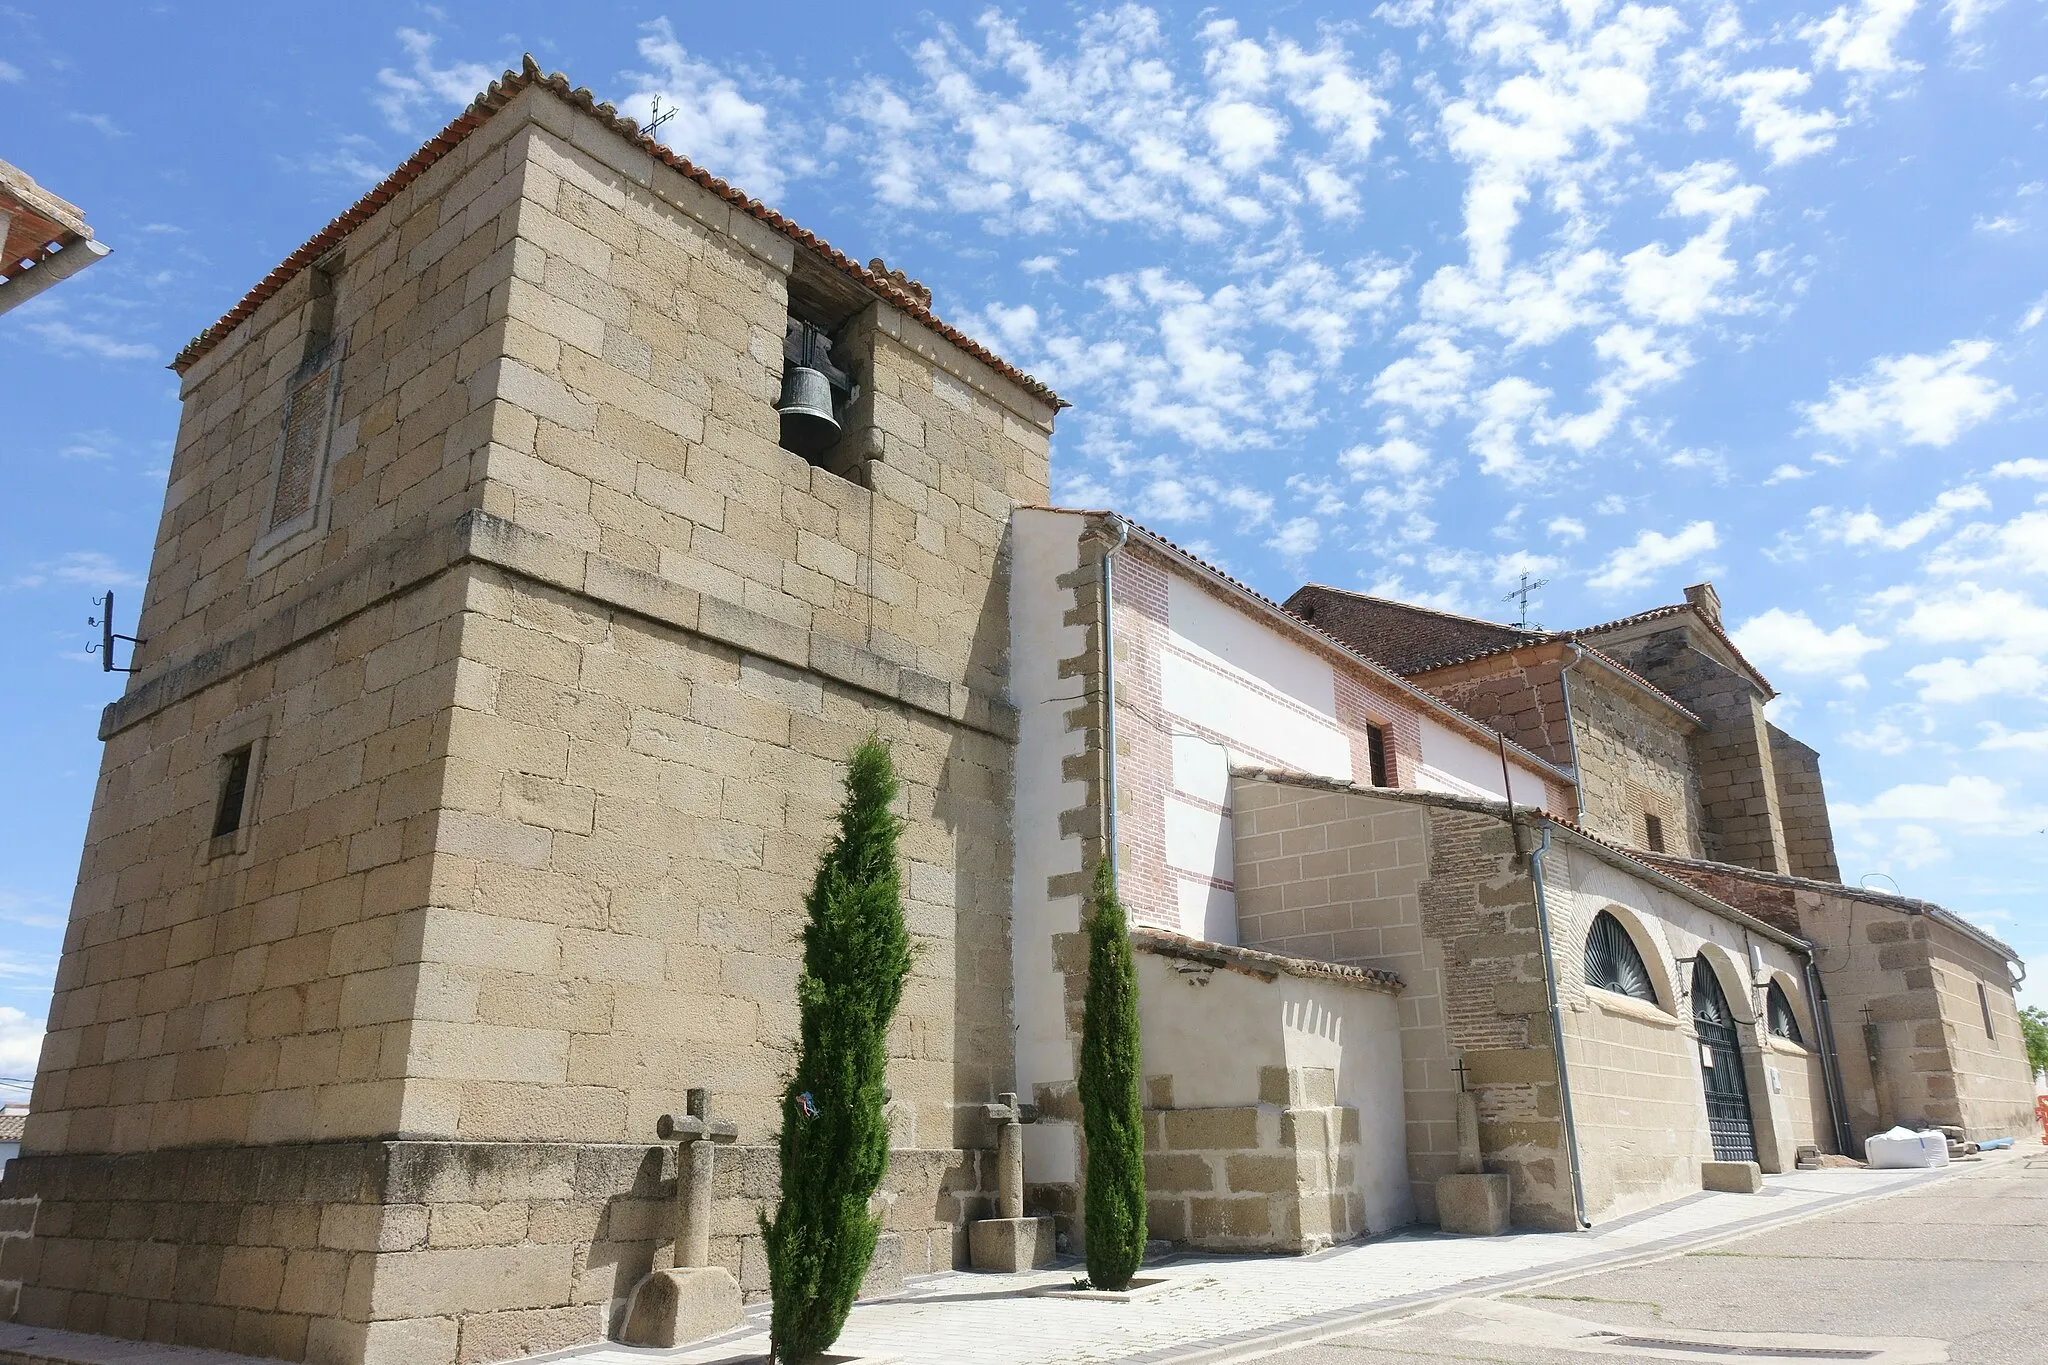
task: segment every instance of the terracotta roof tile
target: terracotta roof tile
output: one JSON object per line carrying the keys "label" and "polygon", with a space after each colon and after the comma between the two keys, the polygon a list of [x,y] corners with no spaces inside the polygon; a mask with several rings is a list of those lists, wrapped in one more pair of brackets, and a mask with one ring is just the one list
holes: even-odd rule
{"label": "terracotta roof tile", "polygon": [[691,163],[645,133],[634,120],[620,116],[611,104],[598,102],[588,89],[574,86],[560,73],[544,74],[530,53],[519,71],[507,71],[440,132],[375,187],[272,270],[234,308],[182,349],[169,367],[181,375],[295,277],[332,248],[529,86],[542,87],[572,106],[597,117],[614,132],[729,203],[787,237],[1037,397],[1060,407],[1070,406],[1043,383],[1008,364],[984,346],[938,318],[918,291],[894,275],[869,270],[771,208]]}

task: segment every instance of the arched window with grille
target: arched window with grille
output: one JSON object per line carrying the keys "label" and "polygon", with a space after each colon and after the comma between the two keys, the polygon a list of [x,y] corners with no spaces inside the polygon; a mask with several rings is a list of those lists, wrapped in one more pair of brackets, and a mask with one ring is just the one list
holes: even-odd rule
{"label": "arched window with grille", "polygon": [[1613,914],[1602,910],[1595,918],[1587,937],[1585,948],[1585,976],[1589,985],[1636,998],[1652,1004],[1658,1003],[1652,978],[1641,954],[1624,926]]}
{"label": "arched window with grille", "polygon": [[1798,1021],[1787,994],[1779,981],[1773,980],[1768,984],[1766,1001],[1768,1030],[1771,1034],[1800,1046],[1806,1046]]}

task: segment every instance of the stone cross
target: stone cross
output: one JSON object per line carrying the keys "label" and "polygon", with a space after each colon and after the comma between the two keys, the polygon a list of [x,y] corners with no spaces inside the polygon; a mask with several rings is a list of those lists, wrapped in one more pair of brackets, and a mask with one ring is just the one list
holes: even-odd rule
{"label": "stone cross", "polygon": [[1458,1151],[1456,1168],[1458,1174],[1478,1174],[1483,1171],[1476,1100],[1466,1087],[1467,1066],[1461,1055],[1454,1069],[1459,1081],[1459,1091],[1456,1097],[1456,1122]]}
{"label": "stone cross", "polygon": [[985,1116],[999,1125],[998,1158],[998,1218],[1021,1219],[1024,1215],[1024,1176],[1021,1126],[1038,1120],[1038,1106],[1019,1102],[1016,1093],[1004,1092],[997,1103],[983,1105]]}
{"label": "stone cross", "polygon": [[708,1118],[709,1092],[706,1088],[690,1088],[686,1093],[685,1115],[663,1115],[657,1122],[658,1137],[679,1143],[677,1171],[677,1232],[673,1262],[678,1268],[708,1266],[712,1195],[712,1176],[715,1145],[736,1142],[737,1128],[733,1122]]}

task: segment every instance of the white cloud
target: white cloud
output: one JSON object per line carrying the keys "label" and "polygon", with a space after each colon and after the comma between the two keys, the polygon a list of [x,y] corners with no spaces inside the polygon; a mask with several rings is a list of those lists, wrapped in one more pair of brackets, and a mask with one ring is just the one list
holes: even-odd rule
{"label": "white cloud", "polygon": [[1298,564],[1317,548],[1321,539],[1321,527],[1312,517],[1295,517],[1283,524],[1266,545],[1292,564]]}
{"label": "white cloud", "polygon": [[1551,536],[1568,544],[1578,543],[1586,539],[1587,529],[1584,523],[1576,518],[1561,516],[1552,519],[1546,523],[1545,529]]}
{"label": "white cloud", "polygon": [[1541,476],[1545,469],[1541,462],[1527,459],[1522,446],[1521,428],[1541,413],[1550,392],[1516,375],[1495,382],[1478,397],[1478,416],[1469,439],[1472,451],[1480,457],[1481,471],[1515,482],[1525,482]]}
{"label": "white cloud", "polygon": [[[774,199],[784,194],[788,181],[817,169],[803,130],[759,100],[749,96],[727,70],[689,55],[665,17],[648,23],[637,45],[639,54],[654,70],[631,75],[638,92],[622,103],[622,111],[645,125],[653,118],[652,103],[658,96],[664,114],[675,111],[655,135],[691,161],[759,198]],[[800,91],[785,82],[760,81],[785,102],[795,105]]]}
{"label": "white cloud", "polygon": [[2015,460],[2001,462],[1993,466],[1990,472],[1992,477],[2013,478],[2048,479],[2048,459],[2028,457]]}
{"label": "white cloud", "polygon": [[2048,728],[2029,731],[2012,731],[1999,722],[1991,721],[1980,724],[1985,736],[1978,746],[1980,749],[1996,751],[2013,751],[2048,754]]}
{"label": "white cloud", "polygon": [[76,584],[94,587],[143,587],[145,581],[137,575],[121,568],[111,556],[99,551],[75,551],[64,554],[55,560],[38,563],[14,579],[11,586],[18,588],[36,588],[52,583]]}
{"label": "white cloud", "polygon": [[105,333],[75,327],[59,318],[28,323],[27,330],[36,333],[61,355],[87,355],[106,360],[139,360],[161,357],[158,347],[145,343],[126,341]]}
{"label": "white cloud", "polygon": [[2048,818],[2048,811],[2009,807],[2006,787],[1991,779],[1974,775],[1954,775],[1941,784],[1905,783],[1886,789],[1866,804],[1842,804],[1830,806],[1830,815],[1849,825],[1870,821],[1915,821],[1933,825],[1950,824],[1990,833],[2023,831]]}
{"label": "white cloud", "polygon": [[1935,572],[1947,574],[2048,574],[2048,511],[2036,510],[2024,513],[2004,524],[1979,522],[1965,527],[1928,557],[1928,567]]}
{"label": "white cloud", "polygon": [[1799,36],[1813,44],[1816,61],[1845,72],[1874,75],[1919,69],[1893,51],[1893,45],[1916,9],[1919,0],[1858,0],[1857,5],[1838,7],[1829,17],[1802,27]]}
{"label": "white cloud", "polygon": [[20,1077],[33,1077],[39,1060],[44,1026],[19,1009],[0,1005],[0,1073]]}
{"label": "white cloud", "polygon": [[1948,0],[1943,8],[1948,17],[1951,35],[1959,37],[1971,31],[1982,17],[1999,7],[2003,0]]}
{"label": "white cloud", "polygon": [[1357,192],[1342,167],[1362,162],[1378,139],[1386,105],[1334,35],[1313,51],[1283,37],[1266,42],[1241,37],[1231,21],[1210,21],[1201,30],[1204,54],[1201,72],[1180,71],[1156,11],[1129,5],[1083,17],[1071,39],[1055,45],[1032,41],[1014,19],[991,9],[975,22],[978,44],[943,26],[913,51],[921,82],[915,90],[876,77],[856,84],[839,103],[845,118],[866,128],[861,151],[882,202],[905,207],[938,205],[981,216],[1001,230],[1048,234],[1075,222],[1133,223],[1211,243],[1307,204],[1338,218],[1357,212]]}
{"label": "white cloud", "polygon": [[1774,166],[1787,165],[1835,146],[1835,130],[1846,121],[1827,109],[1809,112],[1794,107],[1792,102],[1807,93],[1813,83],[1810,74],[1794,68],[1768,68],[1708,77],[1706,84],[1713,92],[1737,103],[1739,125],[1750,133],[1758,148],[1769,153]]}
{"label": "white cloud", "polygon": [[1404,437],[1394,436],[1377,445],[1362,444],[1343,451],[1338,457],[1339,464],[1359,480],[1378,476],[1413,477],[1429,468],[1431,457],[1427,449]]}
{"label": "white cloud", "polygon": [[1811,472],[1793,464],[1786,463],[1778,465],[1764,481],[1765,487],[1803,479],[1811,476]]}
{"label": "white cloud", "polygon": [[1463,404],[1474,367],[1473,356],[1439,336],[1424,340],[1415,353],[1390,363],[1372,381],[1372,396],[1376,402],[1405,407],[1433,422]]}
{"label": "white cloud", "polygon": [[2020,592],[2002,588],[1986,589],[1966,580],[1949,589],[1925,596],[1915,592],[1901,598],[1912,602],[1912,610],[1898,626],[1901,633],[1914,639],[1937,644],[1992,642],[2007,653],[2048,652],[2048,610]]}
{"label": "white cloud", "polygon": [[1688,561],[1717,547],[1719,540],[1712,521],[1701,520],[1690,523],[1670,537],[1649,529],[1642,532],[1632,545],[1615,549],[1588,580],[1589,586],[1605,590],[1617,590],[1642,585],[1660,570]]}
{"label": "white cloud", "polygon": [[1937,355],[1910,354],[1877,358],[1859,382],[1833,382],[1826,400],[1802,406],[1811,429],[1854,442],[1895,436],[1910,444],[1946,447],[1970,427],[1988,419],[2016,396],[2010,388],[1975,371],[1996,354],[1996,346],[1986,340],[1959,340]]}
{"label": "white cloud", "polygon": [[1745,655],[1768,672],[1845,677],[1853,674],[1865,655],[1885,647],[1887,641],[1866,635],[1851,623],[1826,631],[1803,613],[1774,607],[1734,628],[1730,636]]}
{"label": "white cloud", "polygon": [[1887,757],[1895,757],[1909,751],[1914,741],[1900,726],[1888,721],[1880,721],[1865,731],[1847,731],[1842,738],[1853,747],[1871,751]]}
{"label": "white cloud", "polygon": [[2041,323],[2048,314],[2048,294],[2045,294],[2031,305],[2023,316],[2016,330],[2022,333],[2030,331]]}
{"label": "white cloud", "polygon": [[1951,657],[1907,669],[1906,678],[1920,685],[1919,699],[1930,704],[1963,704],[2003,695],[2033,696],[2039,694],[2048,682],[2048,664],[2031,655],[1987,653],[1969,661]]}
{"label": "white cloud", "polygon": [[372,100],[394,131],[415,133],[414,114],[424,113],[436,121],[451,116],[469,104],[498,74],[484,63],[458,61],[441,68],[433,64],[433,49],[438,39],[413,28],[400,28],[396,35],[410,62],[406,70],[386,66],[377,74],[381,91]]}
{"label": "white cloud", "polygon": [[0,60],[0,83],[18,83],[24,80],[24,74],[20,68],[4,60]]}
{"label": "white cloud", "polygon": [[1872,546],[1894,550],[1908,548],[1947,526],[1961,512],[1991,507],[1990,499],[1974,484],[1943,491],[1928,509],[1888,526],[1878,515],[1867,508],[1857,513],[1819,506],[1810,513],[1810,527],[1820,537],[1852,546]]}

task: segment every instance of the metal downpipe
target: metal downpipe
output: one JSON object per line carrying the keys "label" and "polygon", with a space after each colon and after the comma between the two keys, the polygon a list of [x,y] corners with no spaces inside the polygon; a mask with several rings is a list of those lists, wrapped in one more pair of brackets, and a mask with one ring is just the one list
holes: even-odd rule
{"label": "metal downpipe", "polygon": [[1830,1004],[1812,950],[1803,953],[1809,999],[1813,1000],[1815,1021],[1831,1119],[1840,1155],[1852,1156],[1853,1135],[1848,1121],[1845,1089],[1843,1085]]}
{"label": "metal downpipe", "polygon": [[[1566,1151],[1571,1182],[1574,1213],[1578,1228],[1590,1227],[1586,1212],[1580,1159],[1553,950],[1542,861],[1551,844],[1551,828],[1546,822],[1542,827],[1541,841],[1529,856],[1536,897],[1540,944],[1543,952],[1545,981],[1555,1060],[1557,1065]],[[1510,807],[1510,824],[1513,829],[1512,811]]]}

